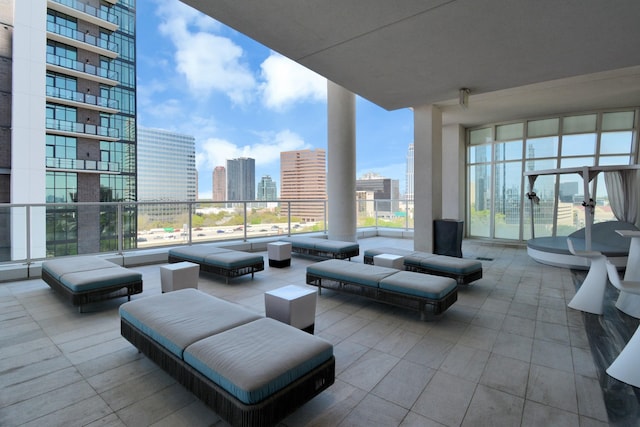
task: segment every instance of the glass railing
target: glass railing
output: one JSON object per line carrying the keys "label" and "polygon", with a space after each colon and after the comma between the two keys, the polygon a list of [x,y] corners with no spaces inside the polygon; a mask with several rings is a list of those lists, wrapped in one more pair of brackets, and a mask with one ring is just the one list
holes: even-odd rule
{"label": "glass railing", "polygon": [[117,72],[96,66],[87,62],[82,62],[72,59],[62,57],[54,54],[48,53],[47,56],[47,63],[53,65],[99,77],[112,80],[117,81],[118,76]]}
{"label": "glass railing", "polygon": [[85,3],[77,0],[51,0],[55,2],[87,14],[92,16],[117,25],[119,24],[118,17],[114,14],[110,12],[103,10],[99,9],[95,7]]}
{"label": "glass railing", "polygon": [[89,93],[84,93],[50,86],[46,86],[46,95],[50,97],[70,101],[86,104],[94,105],[100,107],[118,110],[118,101],[101,97],[99,97]]}
{"label": "glass railing", "polygon": [[[188,245],[207,242],[246,241],[307,233],[327,233],[327,200],[230,201],[156,202],[55,203],[52,199],[48,204],[0,204],[0,262],[30,262],[54,257],[160,248],[178,245]],[[404,200],[388,201],[358,201],[358,228],[385,227],[412,229],[412,203]],[[297,216],[309,214],[309,206],[320,207],[315,218]],[[371,206],[372,211],[360,212],[361,204]],[[397,207],[397,211],[377,210],[378,205],[385,209],[391,206]]]}
{"label": "glass railing", "polygon": [[116,53],[119,52],[117,44],[95,36],[87,32],[81,32],[75,29],[67,27],[51,22],[47,22],[47,31],[81,42],[106,50]]}
{"label": "glass railing", "polygon": [[119,130],[115,128],[110,128],[87,123],[82,123],[46,118],[46,129],[51,130],[89,135],[93,135],[106,138],[119,138]]}
{"label": "glass railing", "polygon": [[52,169],[62,169],[82,171],[113,172],[111,173],[120,172],[120,164],[113,162],[107,162],[91,160],[60,158],[56,158],[46,157],[46,167]]}

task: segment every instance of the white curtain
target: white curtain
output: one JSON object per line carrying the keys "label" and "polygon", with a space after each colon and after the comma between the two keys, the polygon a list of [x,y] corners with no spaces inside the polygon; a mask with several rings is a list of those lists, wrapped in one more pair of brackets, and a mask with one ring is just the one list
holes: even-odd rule
{"label": "white curtain", "polygon": [[615,216],[619,221],[623,221],[635,224],[638,218],[638,206],[640,187],[639,170],[635,169],[628,169],[616,171],[605,172],[604,176],[610,205]]}

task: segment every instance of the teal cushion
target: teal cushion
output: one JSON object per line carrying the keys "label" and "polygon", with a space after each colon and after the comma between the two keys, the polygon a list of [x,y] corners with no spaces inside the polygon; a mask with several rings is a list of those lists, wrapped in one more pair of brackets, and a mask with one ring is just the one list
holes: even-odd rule
{"label": "teal cushion", "polygon": [[332,279],[338,281],[353,283],[366,286],[374,287],[378,287],[378,283],[384,278],[399,271],[391,268],[370,265],[342,260],[336,260],[332,259],[312,264],[307,267],[307,272],[322,278]]}
{"label": "teal cushion", "polygon": [[391,291],[401,293],[422,297],[434,300],[440,300],[456,289],[457,285],[455,280],[451,278],[413,272],[403,271],[399,271],[398,273],[383,279],[380,283],[380,288]]}
{"label": "teal cushion", "polygon": [[232,269],[251,266],[265,261],[264,260],[263,256],[239,251],[230,251],[226,252],[208,255],[204,257],[203,263],[210,265],[228,269]]}
{"label": "teal cushion", "polygon": [[422,267],[437,271],[456,274],[467,274],[482,270],[482,265],[479,261],[441,255],[433,255],[429,257],[419,258],[410,257],[405,259],[405,264],[409,265],[413,263]]}
{"label": "teal cushion", "polygon": [[143,298],[123,304],[119,307],[120,316],[156,342],[178,357],[182,359],[184,349],[189,345],[201,339],[248,322],[261,318],[261,316],[240,306],[215,297],[193,288],[189,288]]}
{"label": "teal cushion", "polygon": [[230,252],[231,250],[218,247],[210,245],[195,245],[191,246],[188,246],[170,249],[168,255],[177,257],[185,260],[192,261],[198,263],[202,263],[206,256],[221,253]]}
{"label": "teal cushion", "polygon": [[118,265],[96,256],[74,256],[76,257],[62,258],[44,261],[41,268],[59,281],[64,274],[71,273],[89,271],[98,269],[115,267]]}
{"label": "teal cushion", "polygon": [[327,341],[270,318],[262,318],[201,340],[189,346],[184,353],[184,361],[245,404],[255,404],[275,393],[328,360],[333,356],[333,346]]}
{"label": "teal cushion", "polygon": [[142,281],[142,274],[113,264],[111,267],[86,271],[63,274],[59,280],[64,286],[75,292],[81,292],[116,286],[122,284],[128,284],[134,282],[138,282]]}

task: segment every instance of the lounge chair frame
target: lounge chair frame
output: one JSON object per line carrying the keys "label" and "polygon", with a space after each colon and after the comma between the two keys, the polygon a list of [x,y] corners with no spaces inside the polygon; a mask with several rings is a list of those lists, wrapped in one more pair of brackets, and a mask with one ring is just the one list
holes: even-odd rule
{"label": "lounge chair frame", "polygon": [[423,321],[430,317],[441,314],[450,306],[457,301],[457,288],[455,288],[449,293],[441,299],[434,299],[387,290],[378,287],[368,286],[346,280],[339,280],[322,276],[317,274],[307,272],[306,277],[306,283],[318,287],[318,294],[321,294],[322,288],[328,289],[343,293],[361,296],[370,299],[403,308],[408,308],[419,312]]}
{"label": "lounge chair frame", "polygon": [[[125,296],[130,300],[132,295],[142,293],[143,289],[143,284],[142,280],[135,280],[127,282],[118,283],[118,284],[80,292],[76,292],[64,285],[54,277],[50,275],[48,271],[43,269],[41,277],[51,288],[63,294],[66,298],[70,300],[73,305],[78,307],[79,312],[83,312],[83,305],[90,303],[123,297]],[[88,270],[87,274],[92,273]]]}
{"label": "lounge chair frame", "polygon": [[[406,271],[410,271],[452,278],[456,280],[457,284],[462,285],[466,285],[474,281],[482,278],[483,274],[482,269],[470,273],[462,274],[449,272],[445,272],[439,269],[431,268],[414,264],[408,263],[407,264],[405,259],[404,267]],[[366,254],[363,257],[363,263],[373,265],[374,263],[373,256]]]}
{"label": "lounge chair frame", "polygon": [[264,271],[264,259],[247,266],[239,267],[230,269],[201,262],[188,258],[184,258],[170,253],[168,257],[168,263],[174,263],[186,261],[198,264],[200,266],[200,270],[206,272],[211,273],[225,277],[226,284],[230,278],[238,277],[243,275],[250,274],[253,280],[255,272]]}
{"label": "lounge chair frame", "polygon": [[258,403],[250,405],[243,403],[181,360],[147,335],[121,317],[121,334],[139,350],[191,392],[231,425],[241,427],[272,426],[334,383],[335,373],[335,360],[334,356],[302,377]]}

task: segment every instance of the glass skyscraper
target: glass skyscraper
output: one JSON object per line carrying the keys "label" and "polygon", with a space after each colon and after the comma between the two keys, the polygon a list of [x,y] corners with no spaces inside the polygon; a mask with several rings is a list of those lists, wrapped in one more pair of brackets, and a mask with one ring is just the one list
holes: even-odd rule
{"label": "glass skyscraper", "polygon": [[138,127],[138,201],[195,201],[197,192],[196,183],[195,150],[195,137],[164,130]]}
{"label": "glass skyscraper", "polygon": [[[11,0],[2,4],[2,17],[11,36],[13,47],[11,59],[11,133],[3,136],[2,146],[10,139],[11,151],[9,199],[14,203],[62,203],[136,201],[136,143],[135,0],[103,1],[90,5],[84,2],[68,0]],[[42,216],[35,215],[33,229],[43,229],[42,237],[38,231],[34,237],[42,242],[43,251],[35,256],[56,256],[98,252],[116,248],[116,230],[103,227],[115,213],[99,206],[50,206]],[[135,213],[132,209],[124,223],[125,248],[135,246],[136,225]],[[6,194],[6,183],[0,179],[1,193]],[[36,12],[46,10],[46,19]],[[41,39],[33,36],[40,33],[46,36]],[[13,254],[13,259],[20,258],[21,254]]]}
{"label": "glass skyscraper", "polygon": [[231,201],[248,200],[255,200],[255,159],[251,158],[237,158],[227,160],[227,199]]}
{"label": "glass skyscraper", "polygon": [[263,176],[258,184],[257,193],[257,200],[269,201],[273,201],[277,199],[277,188],[276,184],[272,179],[270,175]]}

